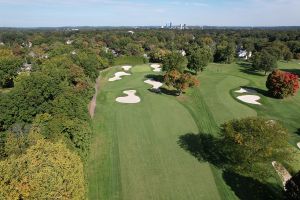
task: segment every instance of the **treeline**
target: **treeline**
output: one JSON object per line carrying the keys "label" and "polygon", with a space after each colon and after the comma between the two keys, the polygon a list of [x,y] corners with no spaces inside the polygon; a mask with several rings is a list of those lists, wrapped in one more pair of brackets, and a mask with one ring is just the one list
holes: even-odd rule
{"label": "treeline", "polygon": [[[90,118],[88,114],[87,106],[94,93],[94,83],[101,69],[109,66],[109,59],[101,55],[97,48],[89,45],[85,47],[60,42],[52,43],[33,43],[34,40],[21,41],[17,40],[0,47],[0,130],[0,199],[86,199],[86,189],[85,168],[88,155],[91,135]],[[41,41],[47,37],[42,36]],[[34,37],[39,37],[37,32]]]}

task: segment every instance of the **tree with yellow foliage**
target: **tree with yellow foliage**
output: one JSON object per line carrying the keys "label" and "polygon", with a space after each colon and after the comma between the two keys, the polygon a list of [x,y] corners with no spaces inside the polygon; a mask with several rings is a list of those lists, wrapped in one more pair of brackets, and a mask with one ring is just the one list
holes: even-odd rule
{"label": "tree with yellow foliage", "polygon": [[85,185],[83,167],[82,161],[79,156],[72,152],[61,142],[56,143],[52,143],[44,139],[38,139],[34,145],[28,148],[26,152],[18,157],[15,155],[10,156],[9,158],[0,162],[0,199],[8,199],[12,200],[25,199],[85,199]]}

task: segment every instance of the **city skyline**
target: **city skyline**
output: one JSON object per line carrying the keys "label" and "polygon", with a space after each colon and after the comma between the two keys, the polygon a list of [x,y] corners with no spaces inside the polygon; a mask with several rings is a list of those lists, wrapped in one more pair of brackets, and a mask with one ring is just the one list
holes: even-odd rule
{"label": "city skyline", "polygon": [[176,24],[187,24],[193,26],[197,25],[200,26],[206,25],[213,26],[295,26],[300,25],[300,12],[297,11],[300,6],[300,1],[294,0],[217,0],[208,1],[206,0],[198,1],[193,0],[181,1],[177,1],[165,0],[161,1],[155,0],[151,1],[145,0],[126,0],[122,1],[118,0],[68,0],[64,1],[52,0],[16,0],[12,1],[6,0],[0,0],[0,27],[49,27],[72,26],[148,26],[152,25],[159,26],[165,25],[165,22],[176,22]]}

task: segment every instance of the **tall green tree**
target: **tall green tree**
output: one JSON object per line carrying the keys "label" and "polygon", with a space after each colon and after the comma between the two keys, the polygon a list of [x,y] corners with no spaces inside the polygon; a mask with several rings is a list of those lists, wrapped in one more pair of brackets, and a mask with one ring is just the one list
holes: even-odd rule
{"label": "tall green tree", "polygon": [[233,62],[234,61],[235,51],[236,53],[235,45],[233,43],[225,41],[223,41],[217,45],[216,50],[214,57],[214,61],[217,62],[225,63],[229,64]]}
{"label": "tall green tree", "polygon": [[203,71],[210,61],[212,57],[212,56],[211,52],[209,48],[200,48],[196,50],[190,53],[192,54],[187,57],[188,61],[188,63],[187,68],[194,71],[196,73],[200,72],[198,71]]}
{"label": "tall green tree", "polygon": [[1,57],[0,55],[0,88],[3,87],[1,88],[13,87],[14,83],[14,79],[17,75],[18,72],[21,68],[23,63],[21,59],[14,56],[9,56]]}
{"label": "tall green tree", "polygon": [[167,71],[176,70],[180,72],[183,72],[184,70],[184,58],[181,54],[176,52],[172,52],[164,57],[162,63],[163,66],[162,67],[163,71]]}
{"label": "tall green tree", "polygon": [[238,120],[233,120],[223,124],[221,127],[221,133],[222,155],[227,164],[226,167],[240,174],[254,177],[258,179],[262,179],[270,176],[270,171],[268,170],[272,161],[276,160],[282,163],[292,160],[292,153],[288,141],[289,136],[286,129],[276,121],[263,119],[263,118],[250,117]]}
{"label": "tall green tree", "polygon": [[264,71],[265,75],[269,72],[272,71],[277,68],[277,59],[267,51],[263,50],[263,51],[255,53],[252,60],[252,67],[254,70],[263,71]]}

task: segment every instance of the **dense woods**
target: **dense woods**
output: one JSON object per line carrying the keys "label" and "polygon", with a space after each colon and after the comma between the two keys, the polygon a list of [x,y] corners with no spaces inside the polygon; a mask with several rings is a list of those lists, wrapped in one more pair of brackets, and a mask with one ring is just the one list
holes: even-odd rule
{"label": "dense woods", "polygon": [[[86,192],[85,169],[92,132],[87,107],[94,93],[94,84],[101,70],[114,65],[129,62],[125,59],[132,59],[139,62],[149,62],[162,63],[165,83],[175,88],[181,94],[185,89],[200,84],[194,75],[206,69],[209,62],[230,63],[241,59],[252,66],[252,70],[270,72],[277,68],[276,61],[281,60],[288,61],[292,59],[300,59],[300,32],[296,30],[189,30],[182,31],[176,30],[135,30],[133,34],[125,30],[84,30],[80,31],[60,30],[9,30],[0,31],[0,182],[0,199],[45,199],[49,198],[62,199],[84,199]],[[255,144],[242,142],[250,137],[245,130],[250,125],[256,135],[260,135],[262,141],[268,142],[266,136],[270,135],[274,125],[266,125],[266,121],[258,121],[254,119],[247,119],[241,122],[246,126],[238,126],[236,120],[223,125],[222,133],[227,146],[232,147],[227,149],[228,160],[235,164],[235,160],[243,160],[242,165],[231,165],[237,169],[247,171],[247,160],[256,155],[250,148],[243,149],[244,154],[236,155],[241,151],[231,148],[242,148],[240,143],[246,146]],[[273,95],[280,98],[293,94],[297,88],[293,81],[291,86],[287,86],[290,90],[278,94],[276,88]],[[282,158],[285,151],[274,151],[283,147],[278,140],[274,140],[276,147],[271,153]],[[268,152],[268,146],[260,147],[263,154],[258,159],[263,160]],[[264,128],[265,135],[261,135],[257,130],[258,125]],[[286,139],[286,135],[278,132],[277,137]],[[249,120],[253,120],[253,124],[248,124]],[[231,134],[239,131],[241,134]],[[270,90],[275,87],[270,85]],[[284,128],[280,126],[279,131]]]}

